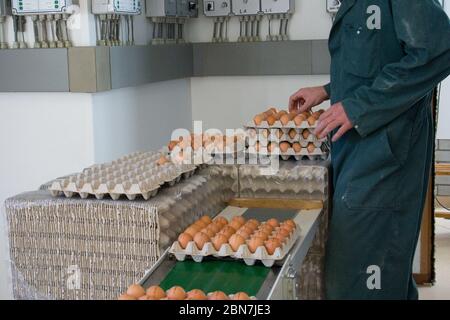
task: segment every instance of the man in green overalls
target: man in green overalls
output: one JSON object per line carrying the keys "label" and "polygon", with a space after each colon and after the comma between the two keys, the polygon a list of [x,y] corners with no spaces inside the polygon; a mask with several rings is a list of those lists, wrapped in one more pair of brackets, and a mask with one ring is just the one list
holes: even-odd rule
{"label": "man in green overalls", "polygon": [[326,290],[328,299],[418,299],[418,293],[412,274],[413,259],[418,239],[432,160],[434,132],[431,103],[433,89],[450,74],[450,21],[437,0],[343,0],[330,34],[329,45],[332,60],[331,83],[323,87],[301,89],[290,98],[290,110],[308,110],[330,98],[332,107],[321,116],[316,133],[320,138],[332,133],[332,156],[334,194],[326,261]]}

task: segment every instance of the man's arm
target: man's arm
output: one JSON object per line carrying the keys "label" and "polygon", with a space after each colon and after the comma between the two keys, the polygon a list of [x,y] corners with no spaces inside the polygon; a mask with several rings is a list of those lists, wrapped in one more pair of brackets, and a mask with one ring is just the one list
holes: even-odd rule
{"label": "man's arm", "polygon": [[450,24],[448,16],[440,7],[437,1],[433,0],[412,1],[408,0],[392,0],[392,6],[394,23],[398,39],[403,43],[406,56],[399,62],[386,65],[371,86],[363,86],[356,90],[352,96],[342,101],[345,112],[353,125],[360,135],[364,137],[384,126],[406,111],[429,92],[440,82],[450,74]]}

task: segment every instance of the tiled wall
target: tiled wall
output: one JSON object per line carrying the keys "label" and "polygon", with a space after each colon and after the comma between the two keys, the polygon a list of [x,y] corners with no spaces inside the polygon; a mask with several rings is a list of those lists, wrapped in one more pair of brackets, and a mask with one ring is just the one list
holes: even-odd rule
{"label": "tiled wall", "polygon": [[[450,163],[450,140],[438,140],[437,144],[436,157],[436,162],[441,162]],[[437,195],[442,196],[450,196],[450,176],[437,176],[436,179],[436,183]]]}

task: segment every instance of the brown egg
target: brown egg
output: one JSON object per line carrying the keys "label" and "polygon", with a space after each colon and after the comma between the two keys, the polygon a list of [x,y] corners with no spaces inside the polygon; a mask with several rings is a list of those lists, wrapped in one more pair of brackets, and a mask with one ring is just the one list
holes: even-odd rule
{"label": "brown egg", "polygon": [[256,115],[253,120],[255,124],[255,125],[259,126],[265,119],[266,118],[262,115]]}
{"label": "brown egg", "polygon": [[292,110],[294,111],[290,111],[289,114],[291,118],[292,119],[293,119],[300,113],[296,110]]}
{"label": "brown egg", "polygon": [[212,223],[212,219],[208,216],[204,215],[206,216],[203,216],[199,219],[208,225]]}
{"label": "brown egg", "polygon": [[246,238],[246,240],[250,238],[250,234],[251,236],[252,232],[247,232],[246,230],[242,229],[241,229],[237,231],[236,234],[242,236],[245,240]]}
{"label": "brown egg", "polygon": [[316,148],[316,147],[313,143],[309,143],[307,147],[307,149],[310,154],[315,152]]}
{"label": "brown egg", "polygon": [[248,248],[251,253],[255,253],[258,247],[264,246],[264,239],[263,239],[259,237],[252,237],[248,242]]}
{"label": "brown egg", "polygon": [[167,298],[170,300],[182,300],[186,299],[186,293],[184,289],[178,286],[175,286],[168,290],[167,294]]}
{"label": "brown egg", "polygon": [[265,245],[266,249],[269,255],[273,255],[276,249],[281,247],[282,245],[280,241],[276,239],[272,239],[267,241],[266,240]]}
{"label": "brown egg", "polygon": [[160,300],[166,297],[166,294],[164,290],[158,286],[152,286],[147,289],[146,294],[148,297]]}
{"label": "brown egg", "polygon": [[231,236],[228,242],[230,245],[233,251],[238,251],[239,247],[244,244],[245,244],[245,240],[242,236],[235,234]]}
{"label": "brown egg", "polygon": [[255,145],[255,151],[258,152],[261,150],[260,144],[259,140]]}
{"label": "brown egg", "polygon": [[213,220],[219,223],[223,226],[227,225],[228,224],[228,220],[226,218],[222,217],[218,217]]}
{"label": "brown egg", "polygon": [[274,228],[269,224],[265,223],[261,225],[260,226],[258,230],[260,231],[263,231],[269,234],[273,232]]}
{"label": "brown egg", "polygon": [[169,142],[168,147],[169,151],[171,151],[178,145],[179,141],[170,141],[170,144]]}
{"label": "brown egg", "polygon": [[291,129],[289,132],[289,136],[292,140],[293,139],[297,136],[297,132],[296,129]]}
{"label": "brown egg", "polygon": [[198,227],[200,230],[207,227],[207,224],[201,220],[199,220],[195,222],[194,225]]}
{"label": "brown egg", "polygon": [[207,300],[207,297],[203,291],[198,289],[193,289],[187,293],[187,300]]}
{"label": "brown egg", "polygon": [[226,236],[228,240],[235,232],[236,234],[236,230],[232,227],[227,225],[227,226],[224,227],[220,232],[220,234],[222,234]]}
{"label": "brown egg", "polygon": [[289,149],[291,147],[290,143],[286,142],[282,142],[281,144],[280,142],[280,150],[282,153],[286,153]]}
{"label": "brown egg", "polygon": [[302,135],[305,140],[308,139],[311,133],[310,132],[308,129],[304,129],[302,133]]}
{"label": "brown egg", "polygon": [[157,165],[161,166],[169,162],[169,160],[164,156],[163,156],[158,160]]}
{"label": "brown egg", "polygon": [[284,227],[280,227],[278,230],[277,228],[276,235],[279,235],[282,236],[280,237],[284,239],[288,238],[291,232],[291,230],[287,229]]}
{"label": "brown egg", "polygon": [[221,234],[217,234],[212,240],[213,245],[216,250],[219,251],[223,244],[225,244],[228,242],[228,238],[225,235]]}
{"label": "brown egg", "polygon": [[215,236],[216,235],[216,231],[215,233],[212,229],[207,228],[205,228],[201,230],[201,232],[207,235],[208,235],[209,238],[211,238]]}
{"label": "brown egg", "polygon": [[264,241],[268,239],[270,235],[271,234],[264,231],[257,231],[251,236],[254,237],[255,237],[263,239]]}
{"label": "brown egg", "polygon": [[318,111],[313,113],[312,116],[317,120],[318,120],[324,111],[325,110],[320,110]]}
{"label": "brown egg", "polygon": [[294,121],[296,125],[296,126],[300,126],[303,122],[304,121],[306,120],[304,116],[302,115],[297,115],[294,119]]}
{"label": "brown egg", "polygon": [[286,237],[279,233],[277,233],[270,238],[271,239],[275,239],[279,241],[280,243],[284,243],[286,242],[288,237]]}
{"label": "brown egg", "polygon": [[280,118],[280,121],[282,125],[286,125],[291,121],[291,117],[287,114],[283,114]]}
{"label": "brown egg", "polygon": [[270,218],[267,222],[267,224],[268,224],[274,228],[278,227],[279,225],[279,223],[277,219],[273,218],[271,220]]}
{"label": "brown egg", "polygon": [[269,137],[270,133],[270,131],[268,129],[264,129],[260,131],[261,136],[266,139]]}
{"label": "brown egg", "polygon": [[188,233],[181,233],[178,238],[178,242],[183,249],[185,249],[187,246],[189,242],[193,241],[193,236],[192,236]]}
{"label": "brown egg", "polygon": [[247,221],[247,224],[252,224],[256,227],[255,228],[259,226],[260,224],[261,223],[257,220],[255,219],[251,219]]}
{"label": "brown egg", "polygon": [[245,224],[246,221],[244,217],[240,216],[236,216],[232,218],[232,222],[234,221],[238,221],[241,225],[241,226]]}
{"label": "brown egg", "polygon": [[200,232],[194,236],[194,241],[196,245],[199,250],[202,250],[205,244],[209,242],[210,242],[210,237],[204,233]]}
{"label": "brown egg", "polygon": [[286,220],[282,223],[288,225],[292,227],[292,229],[295,229],[297,226],[294,220],[290,219]]}
{"label": "brown egg", "polygon": [[229,298],[225,293],[220,291],[215,291],[217,292],[214,292],[209,295],[208,296],[208,300],[229,300]]}
{"label": "brown egg", "polygon": [[295,153],[297,154],[301,152],[302,148],[301,144],[297,142],[293,144],[292,147]]}
{"label": "brown egg", "polygon": [[238,292],[240,293],[237,293],[233,295],[233,299],[231,300],[250,300],[250,298],[247,293],[242,292]]}
{"label": "brown egg", "polygon": [[313,126],[315,124],[317,120],[314,116],[310,116],[307,120],[309,125]]}
{"label": "brown egg", "polygon": [[235,221],[231,221],[229,225],[231,227],[235,229],[236,230],[241,229],[239,228],[243,225],[238,221],[234,220]]}
{"label": "brown egg", "polygon": [[192,237],[193,237],[201,230],[198,226],[194,225],[192,225],[186,229],[184,233],[186,233],[190,235]]}
{"label": "brown egg", "polygon": [[146,295],[143,296],[138,299],[139,300],[143,301],[146,300],[157,300],[159,299],[155,299],[150,297]]}
{"label": "brown egg", "polygon": [[254,229],[251,225],[247,225],[247,223],[243,225],[238,231],[244,231],[245,233],[252,234],[254,232],[255,228]]}
{"label": "brown egg", "polygon": [[266,120],[269,126],[275,125],[274,124],[277,120],[275,116],[271,115],[269,116],[268,116]]}
{"label": "brown egg", "polygon": [[207,229],[209,229],[210,230],[216,234],[217,233],[222,229],[221,225],[214,223],[212,223],[208,225]]}
{"label": "brown egg", "polygon": [[272,112],[272,114],[274,114],[278,113],[278,112],[277,108],[274,107],[270,107],[268,111]]}
{"label": "brown egg", "polygon": [[137,284],[132,284],[127,290],[126,294],[137,299],[141,297],[146,294],[145,290],[141,285]]}

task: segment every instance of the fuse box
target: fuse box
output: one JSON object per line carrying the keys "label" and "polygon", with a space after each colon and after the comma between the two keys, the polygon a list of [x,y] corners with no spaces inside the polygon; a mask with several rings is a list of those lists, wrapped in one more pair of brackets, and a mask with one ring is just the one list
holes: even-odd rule
{"label": "fuse box", "polygon": [[12,11],[14,15],[22,15],[45,14],[58,14],[67,12],[68,7],[72,5],[72,0],[12,0]]}
{"label": "fuse box", "polygon": [[133,15],[137,15],[141,14],[142,10],[141,0],[92,0],[92,13],[97,15],[98,14],[112,14]]}
{"label": "fuse box", "polygon": [[295,9],[295,1],[293,0],[261,0],[261,11],[266,14],[280,14],[293,13]]}
{"label": "fuse box", "polygon": [[341,5],[341,1],[339,0],[327,0],[327,12],[331,14],[336,14],[338,11]]}
{"label": "fuse box", "polygon": [[254,15],[258,14],[261,10],[260,4],[260,0],[233,0],[232,5],[232,10],[234,14],[238,16],[247,15]]}
{"label": "fuse box", "polygon": [[191,0],[177,0],[177,16],[180,17],[198,17],[198,0],[193,1]]}
{"label": "fuse box", "polygon": [[232,13],[231,8],[231,0],[204,0],[203,3],[205,16],[210,17],[223,17],[228,16]]}
{"label": "fuse box", "polygon": [[146,0],[146,16],[149,17],[176,17],[177,15],[177,0]]}

